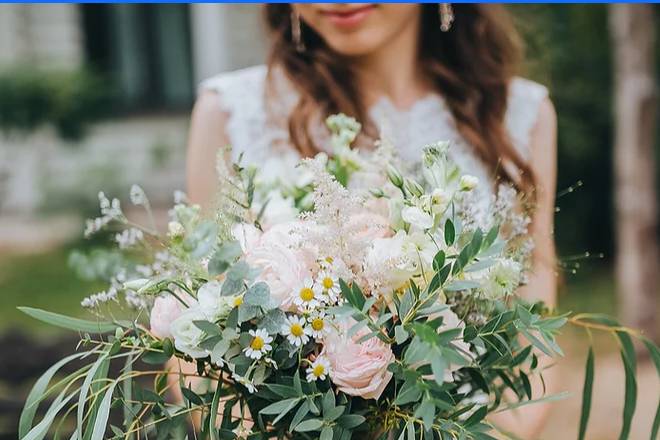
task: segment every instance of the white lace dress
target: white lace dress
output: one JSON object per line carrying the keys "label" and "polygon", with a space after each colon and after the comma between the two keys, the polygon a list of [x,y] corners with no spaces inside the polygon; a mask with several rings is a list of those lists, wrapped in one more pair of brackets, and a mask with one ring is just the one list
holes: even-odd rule
{"label": "white lace dress", "polygon": [[[267,66],[257,66],[249,68],[221,74],[206,80],[201,85],[200,90],[211,90],[218,93],[221,107],[228,115],[226,133],[233,148],[232,153],[235,159],[242,152],[244,162],[259,164],[281,162],[283,169],[298,160],[298,155],[290,143],[286,123],[273,123],[270,115],[275,114],[283,122],[298,98],[295,92],[283,77],[277,77],[277,102],[266,98]],[[461,169],[463,173],[474,175],[482,182],[492,181],[492,173],[478,158],[472,148],[457,131],[452,114],[440,95],[429,95],[415,102],[408,110],[397,109],[387,98],[383,98],[369,109],[369,115],[393,144],[402,159],[413,162],[420,160],[423,147],[430,143],[447,140],[453,141],[449,153],[451,158]],[[540,105],[548,93],[544,86],[523,78],[515,78],[510,85],[505,122],[511,141],[524,159],[529,157],[530,133],[536,121]],[[493,200],[492,185],[480,185],[481,191],[477,196],[480,211],[488,211]]]}

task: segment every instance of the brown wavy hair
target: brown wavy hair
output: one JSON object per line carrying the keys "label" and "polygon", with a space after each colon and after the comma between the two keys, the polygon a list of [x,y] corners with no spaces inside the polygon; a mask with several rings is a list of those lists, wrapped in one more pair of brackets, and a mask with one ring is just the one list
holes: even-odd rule
{"label": "brown wavy hair", "polygon": [[[479,157],[492,169],[495,176],[513,183],[523,190],[531,189],[534,179],[530,168],[513,146],[504,125],[504,117],[507,106],[508,86],[517,69],[521,56],[520,40],[507,13],[502,6],[489,4],[453,4],[455,20],[449,32],[440,31],[438,4],[422,4],[419,61],[452,112],[459,132],[474,148]],[[369,120],[348,60],[333,51],[313,29],[303,23],[302,32],[306,49],[301,53],[296,50],[291,31],[291,6],[287,4],[268,4],[265,8],[267,24],[273,40],[268,66],[282,68],[299,92],[300,97],[288,120],[291,141],[304,156],[312,155],[318,151],[309,130],[314,118],[340,112],[353,116],[366,123],[365,132],[373,137],[374,128]]]}

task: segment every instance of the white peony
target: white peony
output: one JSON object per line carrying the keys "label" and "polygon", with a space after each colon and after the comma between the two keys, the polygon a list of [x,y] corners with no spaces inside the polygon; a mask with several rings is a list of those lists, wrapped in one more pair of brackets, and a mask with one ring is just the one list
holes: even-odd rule
{"label": "white peony", "polygon": [[208,356],[208,352],[200,348],[199,345],[205,337],[204,332],[195,325],[193,321],[206,320],[207,318],[198,306],[193,306],[185,311],[176,319],[172,323],[170,327],[170,331],[175,343],[175,347],[179,350],[189,355],[194,358],[202,358]]}
{"label": "white peony", "polygon": [[380,288],[382,293],[388,295],[393,291],[405,286],[412,277],[420,272],[420,266],[418,263],[419,259],[410,258],[409,249],[409,236],[403,231],[399,231],[392,237],[375,239],[369,249],[365,258],[365,275],[375,285],[372,287]]}
{"label": "white peony", "polygon": [[[295,205],[295,200],[291,197],[283,197],[279,190],[273,190],[266,196],[264,204],[267,200],[267,205],[263,214],[262,223],[266,225],[274,225],[295,220],[298,216],[298,211]],[[257,213],[261,208],[262,207],[257,207]]]}

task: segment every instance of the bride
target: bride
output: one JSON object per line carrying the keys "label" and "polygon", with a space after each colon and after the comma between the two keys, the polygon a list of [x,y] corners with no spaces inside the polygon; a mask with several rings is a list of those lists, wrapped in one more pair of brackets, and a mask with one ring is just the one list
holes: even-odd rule
{"label": "bride", "polygon": [[[265,7],[267,23],[273,39],[269,64],[220,75],[204,82],[192,115],[188,157],[188,191],[191,201],[208,206],[216,190],[215,163],[218,148],[231,144],[233,156],[243,153],[243,161],[259,164],[276,157],[289,162],[325,149],[328,142],[323,121],[328,114],[342,112],[355,117],[366,127],[358,144],[369,147],[382,131],[392,142],[403,159],[417,160],[424,145],[439,140],[452,140],[450,156],[463,170],[485,182],[476,209],[489,209],[496,180],[509,181],[537,203],[530,230],[535,242],[533,270],[521,295],[554,305],[556,293],[554,262],[553,221],[556,163],[556,117],[545,87],[515,75],[519,52],[517,36],[501,6],[475,4],[270,4]],[[547,408],[534,404],[493,422],[525,438],[537,438]]]}

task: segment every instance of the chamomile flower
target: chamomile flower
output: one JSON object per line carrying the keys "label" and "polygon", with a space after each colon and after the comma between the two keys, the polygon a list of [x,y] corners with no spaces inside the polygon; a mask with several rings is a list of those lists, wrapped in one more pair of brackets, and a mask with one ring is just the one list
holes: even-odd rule
{"label": "chamomile flower", "polygon": [[328,360],[324,357],[320,356],[313,362],[310,365],[306,370],[306,378],[308,382],[313,382],[319,379],[324,380],[330,373],[330,364]]}
{"label": "chamomile flower", "polygon": [[308,317],[309,327],[311,336],[318,339],[323,337],[326,333],[329,325],[326,321],[326,317],[325,312],[321,311]]}
{"label": "chamomile flower", "polygon": [[246,387],[249,393],[254,393],[256,390],[256,388],[252,382],[248,379],[234,372],[231,377],[237,382],[241,384]]}
{"label": "chamomile flower", "polygon": [[339,296],[340,292],[340,287],[338,279],[335,274],[327,270],[322,270],[324,271],[319,272],[317,279],[318,284],[323,288],[323,290],[327,295],[330,298],[331,302],[335,302]]}
{"label": "chamomile flower", "polygon": [[249,346],[243,349],[247,357],[254,359],[261,359],[262,356],[272,350],[272,346],[269,344],[274,340],[268,333],[265,329],[259,329],[257,330],[249,330],[249,335],[253,337],[251,342]]}
{"label": "chamomile flower", "polygon": [[318,307],[322,301],[322,295],[321,290],[317,284],[310,278],[306,278],[296,293],[295,292],[294,303],[295,304],[302,309],[312,309]]}
{"label": "chamomile flower", "polygon": [[298,347],[308,342],[311,331],[303,317],[299,317],[295,315],[287,317],[286,323],[283,327],[281,332],[288,340],[294,346]]}

